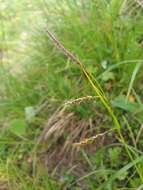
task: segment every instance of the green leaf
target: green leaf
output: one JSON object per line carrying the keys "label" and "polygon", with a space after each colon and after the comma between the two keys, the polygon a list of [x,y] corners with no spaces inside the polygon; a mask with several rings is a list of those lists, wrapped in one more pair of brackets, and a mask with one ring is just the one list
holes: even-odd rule
{"label": "green leaf", "polygon": [[31,122],[32,122],[35,117],[36,113],[36,111],[34,107],[30,106],[25,108],[25,113],[26,121]]}
{"label": "green leaf", "polygon": [[113,72],[105,72],[103,76],[102,75],[102,80],[106,82],[110,80],[114,80],[115,79],[114,74]]}
{"label": "green leaf", "polygon": [[133,71],[129,85],[127,94],[127,98],[128,98],[130,94],[133,87],[134,82],[138,72],[139,72],[140,69],[142,65],[142,62],[138,62]]}
{"label": "green leaf", "polygon": [[108,64],[106,60],[105,60],[101,62],[101,67],[102,65],[103,69],[107,69],[107,64]]}
{"label": "green leaf", "polygon": [[143,109],[143,107],[139,104],[135,102],[131,102],[128,100],[127,100],[126,96],[122,95],[119,96],[112,101],[111,102],[114,107],[120,108],[126,111],[128,111],[132,113],[135,113],[137,110],[142,109]]}
{"label": "green leaf", "polygon": [[121,175],[117,176],[117,179],[121,181],[126,179],[127,175],[128,177],[128,172],[126,171]]}
{"label": "green leaf", "polygon": [[24,119],[13,119],[11,122],[10,127],[10,131],[15,134],[19,136],[24,135],[26,132],[26,123]]}

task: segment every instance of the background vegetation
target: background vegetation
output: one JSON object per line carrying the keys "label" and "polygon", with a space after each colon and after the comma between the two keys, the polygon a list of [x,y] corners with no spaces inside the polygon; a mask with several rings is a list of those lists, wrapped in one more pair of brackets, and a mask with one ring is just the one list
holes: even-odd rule
{"label": "background vegetation", "polygon": [[[78,0],[26,1],[4,1],[0,0],[0,19],[1,23],[0,34],[0,77],[1,81],[0,88],[0,122],[1,126],[0,141],[0,189],[38,190],[69,189],[102,189],[137,189],[143,189],[143,157],[142,153],[143,107],[143,99],[142,82],[143,71],[142,67],[143,59],[142,49],[143,27],[142,1],[108,0]],[[47,30],[54,34],[61,43],[81,61],[81,67],[75,63],[60,50],[48,34]]]}

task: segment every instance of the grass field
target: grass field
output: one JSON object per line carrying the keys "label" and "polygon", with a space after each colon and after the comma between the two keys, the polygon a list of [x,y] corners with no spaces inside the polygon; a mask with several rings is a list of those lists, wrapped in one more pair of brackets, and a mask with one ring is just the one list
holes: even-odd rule
{"label": "grass field", "polygon": [[0,0],[0,64],[0,122],[1,126],[0,141],[0,190],[106,190],[139,190],[143,189],[143,92],[142,88],[143,78],[143,14],[142,9],[143,5],[141,0],[75,0],[54,0],[28,1],[24,0],[4,1]]}

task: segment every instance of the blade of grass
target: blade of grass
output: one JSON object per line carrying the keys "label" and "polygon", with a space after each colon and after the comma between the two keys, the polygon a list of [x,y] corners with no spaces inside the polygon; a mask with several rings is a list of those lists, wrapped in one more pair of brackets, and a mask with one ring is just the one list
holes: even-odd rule
{"label": "blade of grass", "polygon": [[111,187],[111,186],[115,179],[116,179],[121,176],[127,171],[134,166],[143,161],[143,156],[139,156],[139,157],[132,161],[122,168],[109,178],[108,182],[105,182],[102,186],[101,188],[106,186],[107,188],[107,186],[110,187]]}
{"label": "blade of grass", "polygon": [[73,188],[71,187],[79,182],[84,180],[85,179],[89,178],[89,177],[99,173],[102,172],[100,173],[104,172],[108,174],[115,172],[113,171],[115,170],[107,169],[98,169],[100,170],[96,170],[89,173],[81,177],[77,180],[72,183],[64,188],[64,190],[67,190],[65,189],[70,188],[68,189]]}
{"label": "blade of grass", "polygon": [[128,99],[130,94],[133,87],[134,82],[137,74],[142,64],[142,62],[138,62],[133,71],[129,85],[127,95],[127,99]]}
{"label": "blade of grass", "polygon": [[129,64],[133,63],[142,62],[143,65],[143,60],[125,60],[123,61],[122,61],[111,66],[105,71],[101,74],[98,76],[97,75],[97,79],[101,79],[103,75],[110,71],[111,71],[119,67],[120,66],[124,66],[125,64]]}
{"label": "blade of grass", "polygon": [[123,116],[124,123],[125,123],[130,134],[134,147],[137,148],[136,143],[136,141],[132,130],[130,125],[129,124],[129,123],[126,118],[127,117]]}

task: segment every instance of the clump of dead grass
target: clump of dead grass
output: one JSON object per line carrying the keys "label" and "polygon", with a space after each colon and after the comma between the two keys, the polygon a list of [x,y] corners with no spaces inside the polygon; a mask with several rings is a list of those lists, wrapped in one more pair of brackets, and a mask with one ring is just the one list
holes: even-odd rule
{"label": "clump of dead grass", "polygon": [[[94,97],[83,97],[85,98],[80,98],[76,100],[71,100],[69,104],[65,103],[63,107],[58,108],[52,116],[48,120],[45,125],[44,130],[39,140],[40,143],[43,143],[44,147],[44,151],[43,158],[46,166],[49,172],[54,176],[60,177],[62,172],[63,168],[69,169],[73,168],[72,173],[78,177],[84,175],[87,171],[87,166],[85,163],[84,159],[79,159],[81,156],[83,150],[89,154],[97,151],[98,149],[106,144],[113,142],[116,139],[112,137],[112,141],[108,136],[109,132],[111,135],[111,131],[108,131],[106,127],[104,128],[104,118],[102,114],[98,114],[97,118],[82,119],[77,117],[74,112],[69,112],[66,110],[66,106],[72,106],[76,102],[86,101]],[[102,124],[102,129],[101,127]]]}

